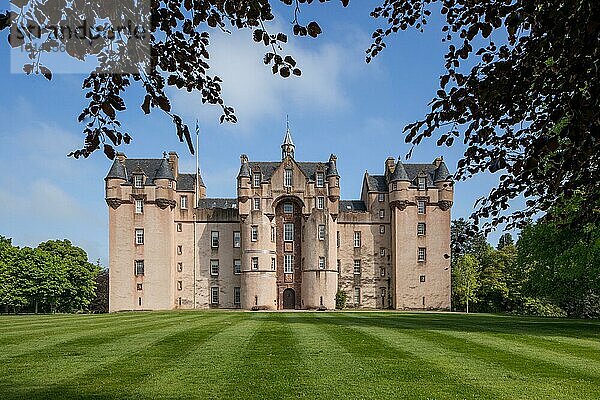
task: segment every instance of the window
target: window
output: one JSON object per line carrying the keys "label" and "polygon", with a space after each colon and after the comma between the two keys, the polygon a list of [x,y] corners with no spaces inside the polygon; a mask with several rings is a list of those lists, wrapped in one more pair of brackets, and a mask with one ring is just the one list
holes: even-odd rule
{"label": "window", "polygon": [[240,305],[241,303],[241,288],[239,287],[234,287],[234,304],[236,305]]}
{"label": "window", "polygon": [[341,271],[341,260],[339,259],[337,259],[337,270],[339,274]]}
{"label": "window", "polygon": [[271,226],[271,242],[275,242],[276,240],[276,230],[275,226]]}
{"label": "window", "polygon": [[219,246],[219,231],[211,231],[211,247],[214,248],[218,248]]}
{"label": "window", "polygon": [[253,176],[253,187],[260,187],[261,183],[261,174],[259,173],[254,173]]}
{"label": "window", "polygon": [[424,262],[426,259],[426,248],[422,247],[419,247],[418,250],[418,256],[417,261],[422,262]]}
{"label": "window", "polygon": [[233,247],[236,248],[240,248],[241,244],[241,236],[240,231],[234,231],[233,234]]}
{"label": "window", "polygon": [[418,210],[418,214],[425,214],[426,212],[426,204],[425,200],[418,200],[417,202]]}
{"label": "window", "polygon": [[177,290],[181,291],[182,289],[182,281],[177,281]]}
{"label": "window", "polygon": [[360,304],[361,291],[360,287],[355,287],[354,290],[354,303],[356,304]]}
{"label": "window", "polygon": [[325,225],[319,225],[318,228],[318,239],[320,240],[324,240],[325,238]]}
{"label": "window", "polygon": [[422,222],[419,222],[417,225],[417,235],[422,236],[426,234],[426,224]]}
{"label": "window", "polygon": [[210,260],[210,273],[212,276],[216,276],[219,275],[219,260]]}
{"label": "window", "polygon": [[139,291],[143,290],[143,284],[141,283],[137,283],[137,290]]}
{"label": "window", "polygon": [[426,281],[426,276],[424,275],[420,275],[420,282],[423,283]]}
{"label": "window", "polygon": [[336,244],[339,249],[340,246],[340,233],[338,230],[336,233]]}
{"label": "window", "polygon": [[325,198],[323,197],[317,197],[317,209],[324,209]]}
{"label": "window", "polygon": [[135,188],[139,188],[143,187],[143,176],[141,175],[135,175],[134,178],[134,186]]}
{"label": "window", "polygon": [[260,210],[260,198],[253,198],[253,210]]}
{"label": "window", "polygon": [[215,305],[219,303],[219,288],[217,287],[211,287],[211,304]]}
{"label": "window", "polygon": [[252,269],[253,270],[258,270],[259,266],[258,259],[258,257],[252,257],[251,261]]}
{"label": "window", "polygon": [[276,258],[272,258],[271,261],[271,270],[274,271],[276,270]]}
{"label": "window", "polygon": [[184,195],[180,197],[180,208],[183,209],[187,209],[188,205],[188,197]]}
{"label": "window", "polygon": [[380,275],[381,277],[385,277],[386,275],[386,268],[384,267],[380,267]]}
{"label": "window", "polygon": [[283,206],[283,212],[287,214],[292,214],[293,212],[293,204],[291,203],[284,203]]}
{"label": "window", "polygon": [[134,272],[136,276],[143,276],[144,274],[144,260],[136,260],[134,263],[135,269],[134,267]]}
{"label": "window", "polygon": [[361,247],[361,232],[359,231],[355,231],[354,234],[354,247],[356,248]]}
{"label": "window", "polygon": [[289,242],[289,241],[293,241],[294,237],[294,224],[292,223],[285,223],[284,226],[284,241]]}
{"label": "window", "polygon": [[384,202],[385,200],[385,194],[381,193],[379,193],[378,196],[378,202]]}
{"label": "window", "polygon": [[254,241],[258,241],[258,226],[254,225],[252,226],[251,227],[251,241],[256,242]]}
{"label": "window", "polygon": [[178,255],[182,255],[182,245],[178,245],[177,248],[177,253]]}
{"label": "window", "polygon": [[182,232],[182,223],[177,223],[177,232]]}
{"label": "window", "polygon": [[324,174],[321,172],[317,172],[316,177],[316,186],[319,187],[324,187]]}
{"label": "window", "polygon": [[426,189],[426,178],[424,177],[418,177],[418,190],[422,191]]}
{"label": "window", "polygon": [[397,182],[393,182],[392,185],[392,190],[397,190]]}
{"label": "window", "polygon": [[181,306],[182,304],[182,298],[180,297],[178,297],[178,305]]}
{"label": "window", "polygon": [[143,245],[144,243],[144,230],[142,229],[135,229],[135,241],[136,245]]}
{"label": "window", "polygon": [[239,259],[234,259],[233,262],[233,270],[234,274],[241,274],[241,260]]}
{"label": "window", "polygon": [[380,210],[379,211],[379,218],[382,219],[385,217],[385,211],[386,210],[382,209]]}
{"label": "window", "polygon": [[293,255],[291,254],[284,254],[284,273],[293,273]]}
{"label": "window", "polygon": [[357,260],[359,259],[355,260],[354,261],[354,269],[353,271],[355,275],[357,275],[361,274],[361,260]]}
{"label": "window", "polygon": [[380,230],[379,228],[380,234],[384,234],[385,232],[385,225],[380,225]]}
{"label": "window", "polygon": [[293,181],[293,170],[291,169],[285,169],[284,172],[284,187],[292,187]]}
{"label": "window", "polygon": [[138,305],[141,306],[142,306],[142,298],[140,297],[138,297]]}
{"label": "window", "polygon": [[319,269],[320,269],[324,270],[326,265],[325,262],[325,257],[319,257]]}
{"label": "window", "polygon": [[182,272],[183,270],[183,264],[182,262],[178,262],[177,265],[177,270],[178,272]]}
{"label": "window", "polygon": [[135,213],[138,214],[142,214],[143,212],[143,200],[140,199],[136,199],[135,202]]}
{"label": "window", "polygon": [[386,248],[382,247],[380,249],[380,256],[383,257],[385,256],[385,249]]}

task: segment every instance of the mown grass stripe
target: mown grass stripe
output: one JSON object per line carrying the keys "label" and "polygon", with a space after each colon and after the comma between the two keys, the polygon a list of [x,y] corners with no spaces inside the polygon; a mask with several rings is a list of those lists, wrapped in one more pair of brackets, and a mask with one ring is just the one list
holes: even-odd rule
{"label": "mown grass stripe", "polygon": [[260,323],[254,319],[250,319],[238,313],[232,320],[223,321],[224,329],[212,336],[200,346],[196,347],[183,358],[174,359],[171,368],[162,371],[160,375],[144,380],[143,384],[139,385],[136,394],[141,398],[189,399],[196,398],[220,398],[223,388],[223,384],[231,379],[234,372],[240,368],[240,355],[249,344]]}
{"label": "mown grass stripe", "polygon": [[80,326],[79,329],[65,329],[60,335],[50,335],[46,334],[37,336],[19,343],[6,344],[2,344],[2,354],[0,354],[0,360],[17,357],[58,346],[62,348],[69,346],[71,344],[83,343],[87,344],[92,343],[100,344],[104,342],[112,340],[115,336],[129,332],[136,332],[147,327],[153,327],[158,323],[167,323],[173,320],[177,320],[181,318],[177,313],[170,316],[154,316],[137,320],[132,318],[133,323],[126,321],[116,321],[112,323],[109,321],[98,326]]}
{"label": "mown grass stripe", "polygon": [[444,335],[448,335],[480,345],[526,357],[533,360],[538,360],[544,363],[549,363],[556,364],[558,367],[570,369],[577,371],[584,376],[591,378],[600,383],[600,363],[587,358],[583,358],[560,352],[543,348],[539,343],[531,344],[532,343],[524,344],[522,338],[507,339],[497,335],[493,336],[488,334],[468,332],[446,331],[439,332]]}
{"label": "mown grass stripe", "polygon": [[[45,375],[38,374],[37,384],[19,387],[11,386],[7,398],[31,398],[38,399],[55,398],[107,397],[114,398],[134,398],[136,388],[144,378],[157,374],[163,369],[170,367],[171,360],[191,350],[190,346],[201,343],[218,330],[219,322],[229,318],[227,315],[186,315],[182,313],[177,321],[173,321],[165,327],[141,332],[111,344],[111,349],[96,348],[97,352],[88,352],[49,369]],[[199,319],[208,322],[198,326],[193,321]],[[72,373],[64,374],[65,368],[70,369]],[[101,360],[96,360],[96,356],[101,356]]]}
{"label": "mown grass stripe", "polygon": [[[480,388],[457,382],[454,377],[449,375],[445,369],[421,359],[408,349],[392,345],[382,338],[367,331],[359,329],[361,319],[366,316],[349,316],[342,314],[335,315],[327,314],[331,326],[325,326],[326,333],[340,343],[344,343],[357,361],[371,370],[376,367],[368,364],[374,364],[380,369],[376,375],[358,374],[358,390],[363,385],[372,385],[373,398],[386,398],[393,394],[394,398],[410,399],[417,398],[438,399],[455,398],[491,398]],[[374,355],[372,349],[377,349]]]}
{"label": "mown grass stripe", "polygon": [[221,398],[266,399],[274,399],[281,398],[281,393],[288,393],[295,398],[314,398],[306,395],[304,382],[305,378],[297,341],[287,323],[288,315],[284,313],[258,313],[250,315],[260,323],[240,356],[240,366],[238,370],[234,371],[230,380],[224,388]]}

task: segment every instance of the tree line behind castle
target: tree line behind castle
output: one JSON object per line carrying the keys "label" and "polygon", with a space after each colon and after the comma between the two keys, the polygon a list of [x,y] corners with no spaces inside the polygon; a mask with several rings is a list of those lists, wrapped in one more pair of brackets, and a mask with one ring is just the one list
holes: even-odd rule
{"label": "tree line behind castle", "polygon": [[[490,245],[482,235],[476,233],[467,221],[460,219],[452,222],[451,230],[452,250],[452,302],[454,310],[465,311],[468,303],[469,311],[502,313],[506,312],[526,315],[561,316],[600,318],[600,226],[594,223],[568,227],[556,224],[550,219],[529,224],[521,233],[515,244],[510,234],[503,235],[496,247]],[[89,262],[85,251],[71,244],[68,240],[43,242],[34,249],[28,247],[20,248],[13,246],[10,239],[0,236],[0,312],[105,312],[108,308],[108,281],[107,270]],[[343,306],[345,295],[338,293],[338,306]]]}

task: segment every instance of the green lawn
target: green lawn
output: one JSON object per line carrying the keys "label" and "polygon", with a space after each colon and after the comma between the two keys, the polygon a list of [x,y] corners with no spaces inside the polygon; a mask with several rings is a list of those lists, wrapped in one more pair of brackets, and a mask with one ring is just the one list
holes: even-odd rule
{"label": "green lawn", "polygon": [[205,312],[124,313],[112,315],[0,316],[0,399],[133,398],[137,399],[244,398],[271,399],[289,398],[376,399],[600,399],[600,322],[496,316],[419,313],[307,313]]}

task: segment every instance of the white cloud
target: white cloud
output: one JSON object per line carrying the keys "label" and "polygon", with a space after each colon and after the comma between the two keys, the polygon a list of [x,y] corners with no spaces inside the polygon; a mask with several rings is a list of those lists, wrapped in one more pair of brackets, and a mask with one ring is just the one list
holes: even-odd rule
{"label": "white cloud", "polygon": [[[358,70],[365,67],[362,57],[363,49],[355,45],[334,44],[328,43],[322,38],[315,40],[307,38],[299,39],[290,36],[290,41],[284,49],[284,54],[292,54],[302,71],[302,76],[284,79],[272,74],[271,68],[262,62],[263,56],[269,49],[253,42],[249,29],[228,34],[212,33],[210,49],[211,54],[209,74],[217,75],[223,79],[223,97],[226,103],[234,107],[238,118],[237,128],[247,132],[252,130],[254,123],[267,117],[280,118],[291,110],[305,112],[331,112],[343,109],[350,106],[345,88],[347,78],[355,75]],[[208,107],[202,104],[199,93],[191,94],[183,90],[174,90],[172,96],[175,110],[188,118],[201,117],[206,120],[217,120],[220,110],[216,107]],[[312,41],[307,48],[298,46],[298,40]],[[269,27],[272,32],[282,31],[280,26]]]}

